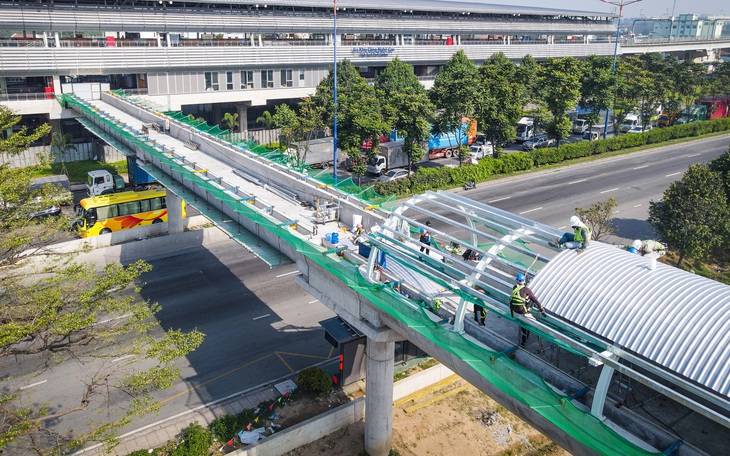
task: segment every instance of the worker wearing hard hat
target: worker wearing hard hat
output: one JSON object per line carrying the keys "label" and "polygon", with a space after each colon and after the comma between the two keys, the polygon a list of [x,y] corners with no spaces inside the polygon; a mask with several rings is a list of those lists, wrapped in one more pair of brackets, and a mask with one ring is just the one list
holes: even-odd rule
{"label": "worker wearing hard hat", "polygon": [[[528,317],[533,317],[530,313],[530,309],[534,304],[539,310],[544,318],[546,315],[545,310],[533,293],[526,285],[526,276],[521,273],[516,276],[516,285],[514,286],[510,295],[510,311],[513,318],[515,313]],[[530,333],[526,328],[520,326],[520,347],[525,347],[528,338]]]}
{"label": "worker wearing hard hat", "polygon": [[651,240],[645,240],[643,241],[638,239],[633,241],[632,246],[639,254],[643,255],[654,254],[657,256],[663,256],[666,252],[666,246],[661,243],[657,241]]}
{"label": "worker wearing hard hat", "polygon": [[591,235],[591,231],[576,215],[569,218],[569,225],[573,228],[573,232],[567,232],[563,234],[563,236],[555,241],[550,241],[549,245],[556,248],[567,249],[574,249],[579,253],[583,251],[590,243]]}

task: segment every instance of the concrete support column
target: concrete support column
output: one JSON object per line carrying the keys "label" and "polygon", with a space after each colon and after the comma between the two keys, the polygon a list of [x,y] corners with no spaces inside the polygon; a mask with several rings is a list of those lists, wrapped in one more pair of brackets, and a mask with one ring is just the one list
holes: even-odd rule
{"label": "concrete support column", "polygon": [[44,31],[43,34],[43,39],[44,47],[49,47],[48,37],[47,32]]}
{"label": "concrete support column", "polygon": [[263,46],[262,39],[262,35],[260,34],[258,34],[258,46]]}
{"label": "concrete support column", "polygon": [[394,352],[394,342],[376,342],[368,337],[366,348],[367,352],[366,373],[366,411],[364,441],[365,451],[371,456],[387,456],[390,452],[392,441],[392,419]]}
{"label": "concrete support column", "polygon": [[503,36],[503,44],[505,44],[506,46],[507,42],[507,36]]}
{"label": "concrete support column", "polygon": [[55,43],[55,47],[60,48],[61,46],[59,33],[57,32],[56,31],[54,35]]}
{"label": "concrete support column", "polygon": [[511,36],[507,36],[507,45],[510,45],[511,43]]}
{"label": "concrete support column", "polygon": [[254,36],[255,35],[251,34],[250,39],[250,44],[251,46],[255,46]]}
{"label": "concrete support column", "polygon": [[52,75],[52,81],[53,85],[54,93],[60,95],[62,92],[61,84],[59,75]]}
{"label": "concrete support column", "polygon": [[244,103],[237,103],[236,105],[238,116],[239,128],[239,132],[242,133],[243,139],[247,139],[248,135],[247,124],[247,115],[248,105]]}
{"label": "concrete support column", "polygon": [[183,224],[181,202],[181,198],[177,195],[167,190],[166,196],[166,200],[168,215],[168,234],[182,233],[184,229]]}

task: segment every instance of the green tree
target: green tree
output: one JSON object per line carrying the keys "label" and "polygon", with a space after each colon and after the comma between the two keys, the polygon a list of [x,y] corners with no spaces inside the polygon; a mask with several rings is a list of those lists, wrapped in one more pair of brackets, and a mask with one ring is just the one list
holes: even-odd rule
{"label": "green tree", "polygon": [[501,52],[494,55],[479,68],[480,82],[481,88],[479,101],[477,105],[477,117],[479,121],[480,129],[497,150],[498,146],[514,139],[516,134],[515,126],[522,113],[521,86],[516,80],[517,67]]}
{"label": "green tree", "polygon": [[366,161],[361,153],[359,147],[354,149],[350,149],[346,151],[348,156],[352,162],[352,171],[357,177],[357,182],[360,186],[362,176],[366,173],[367,167]]}
{"label": "green tree", "polygon": [[577,59],[569,57],[559,59],[549,58],[540,68],[538,74],[543,90],[543,100],[553,116],[553,120],[549,125],[549,133],[559,144],[561,140],[569,136],[569,127],[567,132],[563,127],[566,123],[566,112],[577,104],[581,94],[580,90],[581,64]]}
{"label": "green tree", "polygon": [[[369,85],[348,59],[337,63],[338,103],[337,109],[338,115],[338,146],[344,150],[360,148],[364,140],[378,137],[387,131],[388,126],[383,117],[379,100],[373,87]],[[334,105],[334,75],[332,71],[320,82],[313,98],[316,104],[325,108],[326,117],[325,121],[329,125],[333,125]]]}
{"label": "green tree", "polygon": [[473,118],[479,98],[479,78],[477,66],[469,59],[464,51],[460,50],[442,67],[434,82],[433,86],[429,92],[429,96],[437,110],[433,130],[434,134],[454,133],[459,147],[459,160],[461,164],[466,154],[462,146],[463,139],[466,132],[462,127],[463,118]]}
{"label": "green tree", "polygon": [[[47,124],[43,124],[30,133],[26,126],[22,126],[18,131],[6,137],[4,134],[0,133],[0,153],[7,154],[16,154],[25,150],[33,143],[47,135],[51,132],[51,127]],[[19,123],[22,118],[20,115],[16,115],[13,111],[4,105],[0,105],[0,132],[6,132],[11,130]]]}
{"label": "green tree", "polygon": [[709,164],[710,169],[720,175],[722,184],[725,191],[727,198],[727,200],[730,204],[730,147],[724,154],[717,158],[711,161]]}
{"label": "green tree", "polygon": [[226,112],[222,118],[221,122],[231,133],[235,131],[239,126],[238,117],[238,113],[230,113]]}
{"label": "green tree", "polygon": [[52,150],[55,150],[55,156],[59,158],[61,162],[61,173],[68,175],[65,163],[66,154],[70,151],[75,151],[77,150],[76,146],[71,143],[73,137],[69,134],[63,134],[59,132],[53,132],[51,139],[51,146]]}
{"label": "green tree", "polygon": [[[291,148],[291,143],[297,140],[301,137],[301,125],[297,113],[286,104],[280,104],[275,107],[275,114],[272,116],[273,126],[279,130],[279,142],[281,150],[287,150]],[[303,151],[300,148],[298,159],[302,161],[306,160],[306,155],[309,147],[305,147]]]}
{"label": "green tree", "polygon": [[726,239],[730,223],[730,211],[720,175],[712,170],[705,164],[698,164],[690,167],[681,180],[673,183],[665,192],[661,201],[657,202],[651,201],[648,220],[661,240],[666,242],[669,248],[678,253],[677,267],[681,265],[685,258],[693,258],[697,260],[703,260]]}
{"label": "green tree", "polygon": [[516,81],[522,88],[520,93],[521,103],[523,107],[529,104],[539,103],[542,99],[541,92],[542,92],[540,82],[538,76],[538,72],[539,66],[537,60],[529,54],[521,58],[516,73]]}
{"label": "green tree", "polygon": [[319,132],[325,129],[324,117],[325,115],[325,108],[316,104],[310,95],[302,99],[298,106],[298,115],[301,138],[299,138],[305,142],[306,149],[309,147],[309,143],[315,136]]}
{"label": "green tree", "polygon": [[[3,271],[0,278],[0,369],[18,378],[44,371],[53,376],[53,368],[67,362],[79,363],[79,389],[70,384],[65,391],[67,402],[50,404],[36,403],[29,391],[3,388],[0,394],[0,452],[11,454],[56,454],[65,453],[87,442],[102,441],[109,448],[116,445],[118,432],[134,418],[160,409],[162,403],[153,398],[154,392],[169,387],[180,376],[175,362],[196,348],[202,342],[203,334],[197,331],[161,330],[155,316],[160,310],[159,305],[139,299],[132,291],[139,291],[136,282],[152,267],[141,260],[126,266],[114,263],[98,268],[91,260],[78,258],[80,251],[55,254],[41,247],[62,235],[66,225],[62,222],[32,223],[26,215],[31,203],[43,208],[60,195],[53,185],[31,191],[32,168],[13,170],[2,164],[0,172],[0,263]],[[0,139],[0,150],[17,153],[51,130],[46,125],[29,133],[24,129],[6,139]],[[86,429],[77,429],[72,436],[59,434],[52,425],[59,420],[73,415],[90,418]],[[125,410],[118,409],[118,401],[124,396],[131,402]],[[99,411],[104,411],[104,418],[99,422]],[[10,113],[0,106],[0,121],[3,112]]]}
{"label": "green tree", "polygon": [[589,129],[594,125],[602,123],[601,114],[602,111],[608,112],[613,104],[616,87],[615,79],[612,74],[612,59],[608,57],[589,55],[583,64],[582,76],[580,81],[581,93],[578,105],[583,109],[589,111],[589,114],[584,116],[589,125]]}
{"label": "green tree", "polygon": [[715,68],[710,77],[710,93],[715,96],[719,96],[730,97],[730,61],[724,61],[716,63]]}
{"label": "green tree", "polygon": [[430,136],[431,130],[430,118],[433,116],[434,108],[428,97],[427,93],[414,74],[412,66],[397,59],[390,62],[376,80],[375,87],[382,103],[385,120],[404,142],[403,150],[409,157],[408,169],[411,170],[412,163],[421,161],[425,152],[421,144]]}
{"label": "green tree", "polygon": [[257,117],[256,122],[261,124],[264,131],[266,131],[267,139],[266,143],[271,143],[273,138],[271,130],[275,129],[275,122],[271,113],[268,110],[263,112],[261,116]]}
{"label": "green tree", "polygon": [[576,215],[591,229],[591,238],[598,241],[602,241],[614,232],[614,228],[612,220],[614,211],[618,204],[614,197],[608,197],[607,199],[595,203],[586,209],[578,207],[575,210]]}

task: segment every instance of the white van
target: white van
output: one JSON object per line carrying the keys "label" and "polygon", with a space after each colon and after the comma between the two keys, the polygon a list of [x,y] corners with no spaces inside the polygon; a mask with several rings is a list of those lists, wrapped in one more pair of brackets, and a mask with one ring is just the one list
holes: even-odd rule
{"label": "white van", "polygon": [[626,133],[635,128],[636,127],[641,125],[639,118],[636,114],[630,113],[625,115],[625,117],[620,127],[619,131],[622,133]]}

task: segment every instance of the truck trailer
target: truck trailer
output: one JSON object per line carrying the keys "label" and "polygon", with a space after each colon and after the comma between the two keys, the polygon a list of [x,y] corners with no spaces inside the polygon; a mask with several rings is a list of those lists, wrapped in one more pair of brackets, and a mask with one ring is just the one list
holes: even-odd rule
{"label": "truck trailer", "polygon": [[[294,156],[304,164],[317,169],[331,167],[334,161],[334,144],[333,137],[326,137],[307,141],[301,141],[292,143],[292,148],[287,150],[287,153]],[[338,147],[338,154],[342,153]]]}
{"label": "truck trailer", "polygon": [[[369,157],[367,161],[367,172],[376,175],[382,175],[392,169],[403,168],[408,166],[408,156],[403,150],[404,140],[397,140],[384,143],[379,145],[378,155]],[[425,155],[421,162],[428,161],[428,155]]]}

